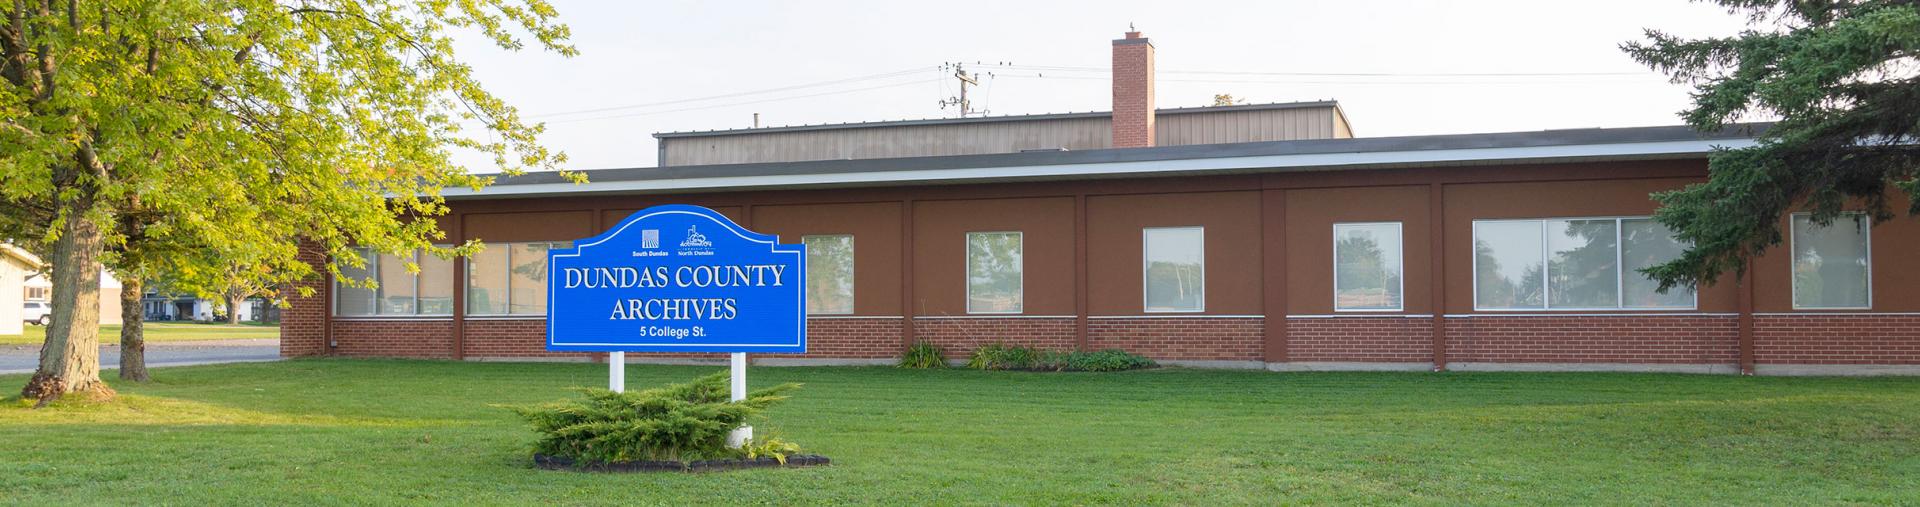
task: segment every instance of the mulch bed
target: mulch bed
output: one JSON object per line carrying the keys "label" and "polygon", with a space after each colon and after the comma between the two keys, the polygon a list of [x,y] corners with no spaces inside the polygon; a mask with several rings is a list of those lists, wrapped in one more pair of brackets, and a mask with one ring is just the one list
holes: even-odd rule
{"label": "mulch bed", "polygon": [[534,465],[540,469],[592,472],[709,472],[761,468],[825,466],[831,464],[831,460],[825,456],[813,455],[796,455],[788,457],[784,465],[774,458],[703,460],[689,462],[679,461],[638,461],[603,463],[583,463],[564,457],[534,454]]}

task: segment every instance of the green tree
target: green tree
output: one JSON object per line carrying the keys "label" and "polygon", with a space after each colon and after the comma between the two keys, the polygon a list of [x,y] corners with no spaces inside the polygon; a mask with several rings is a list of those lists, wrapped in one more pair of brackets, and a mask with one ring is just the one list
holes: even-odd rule
{"label": "green tree", "polygon": [[114,266],[113,273],[122,282],[121,299],[122,324],[120,333],[119,378],[137,382],[147,382],[151,378],[145,366],[144,321],[145,312],[141,302],[148,281],[158,276],[159,264],[169,257],[170,250],[192,251],[177,243],[158,241],[151,231],[166,228],[158,224],[167,217],[156,215],[141,206],[136,196],[118,209],[117,224],[120,229],[117,245],[109,245],[108,249],[117,254],[117,259],[107,263]]}
{"label": "green tree", "polygon": [[1920,124],[1920,81],[1916,81],[1916,58],[1920,56],[1920,6],[1909,0],[1827,1],[1715,0],[1734,14],[1745,15],[1753,28],[1729,38],[1686,39],[1648,29],[1645,41],[1624,43],[1622,48],[1637,60],[1694,87],[1692,107],[1682,114],[1689,124],[1703,131],[1716,131],[1747,117],[1778,117],[1778,121],[1759,135],[1757,146],[1713,152],[1708,182],[1654,195],[1662,206],[1654,217],[1692,245],[1678,260],[1642,270],[1666,288],[1712,283],[1724,272],[1744,273],[1752,257],[1783,241],[1779,217],[1796,207],[1805,207],[1818,223],[1829,223],[1850,205],[1862,206],[1875,223],[1895,218],[1891,197],[1904,193],[1908,215],[1920,213],[1920,166],[1914,143]]}
{"label": "green tree", "polygon": [[[197,248],[195,256],[158,255],[169,270],[193,266],[212,273],[239,260],[271,282],[314,275],[297,256],[303,241],[328,253],[327,271],[364,263],[353,244],[396,254],[422,247],[443,255],[472,251],[474,244],[435,249],[435,216],[446,213],[441,188],[486,186],[492,180],[451,162],[456,150],[484,152],[506,173],[552,168],[564,158],[537,145],[538,126],[525,125],[514,109],[485,91],[453,53],[453,32],[475,32],[505,49],[522,49],[528,37],[544,48],[571,56],[567,30],[544,0],[311,0],[67,1],[39,0],[0,5],[0,179],[0,225],[48,245],[55,311],[38,369],[21,394],[44,402],[72,393],[111,395],[98,375],[98,275],[103,265],[134,270],[127,246],[130,218],[154,241]],[[173,274],[186,281],[203,275],[197,270]]]}

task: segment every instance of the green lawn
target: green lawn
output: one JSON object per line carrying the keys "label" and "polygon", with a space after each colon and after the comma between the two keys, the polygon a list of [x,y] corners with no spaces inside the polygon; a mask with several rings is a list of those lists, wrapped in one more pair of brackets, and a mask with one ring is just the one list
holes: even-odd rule
{"label": "green lawn", "polygon": [[[118,384],[121,400],[107,405],[29,410],[8,403],[0,414],[0,492],[11,502],[66,505],[147,503],[198,504],[537,504],[879,503],[884,504],[1267,504],[1280,503],[1563,504],[1920,504],[1920,378],[1756,378],[1641,374],[1281,373],[1173,369],[1102,374],[898,370],[889,368],[753,368],[755,385],[792,381],[807,385],[758,427],[836,459],[834,467],[699,474],[584,474],[530,469],[527,447],[533,437],[513,415],[492,405],[534,403],[561,397],[568,386],[604,384],[604,367],[590,364],[518,364],[326,359],[161,369],[152,385]],[[631,388],[688,379],[715,367],[630,366]],[[0,384],[14,390],[25,376],[7,375]]]}
{"label": "green lawn", "polygon": [[[150,342],[162,342],[278,338],[279,330],[276,324],[263,324],[251,323],[235,325],[180,322],[164,322],[160,323],[145,323],[144,328],[145,339]],[[45,340],[45,326],[27,325],[23,335],[0,335],[0,345],[42,344]],[[118,343],[121,325],[102,325],[100,330],[103,342]]]}

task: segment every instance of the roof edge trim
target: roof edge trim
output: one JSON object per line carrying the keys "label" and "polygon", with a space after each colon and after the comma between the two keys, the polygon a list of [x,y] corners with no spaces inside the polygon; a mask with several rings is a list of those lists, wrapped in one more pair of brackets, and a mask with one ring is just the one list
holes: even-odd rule
{"label": "roof edge trim", "polygon": [[1294,172],[1320,170],[1349,170],[1416,165],[1454,165],[1472,163],[1506,163],[1543,160],[1582,161],[1704,157],[1716,149],[1748,147],[1757,143],[1751,137],[1683,140],[1529,146],[1416,149],[1364,152],[1299,153],[1162,160],[1141,160],[1039,165],[1030,164],[934,169],[889,170],[854,172],[660,178],[579,184],[556,182],[488,187],[478,192],[464,188],[444,190],[443,195],[451,199],[536,197],[556,195],[658,193],[888,185],[893,184],[939,184],[1135,176],[1140,177],[1241,172]]}

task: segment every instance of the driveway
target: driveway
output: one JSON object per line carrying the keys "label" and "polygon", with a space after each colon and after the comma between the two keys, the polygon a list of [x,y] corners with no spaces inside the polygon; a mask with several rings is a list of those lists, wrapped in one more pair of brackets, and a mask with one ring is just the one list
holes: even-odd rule
{"label": "driveway", "polygon": [[[270,361],[279,359],[278,339],[244,339],[238,340],[187,341],[148,343],[146,350],[146,361],[149,368],[158,367],[224,363]],[[39,360],[39,345],[29,346],[0,346],[0,374],[31,373],[36,367]],[[119,362],[119,348],[116,344],[102,346],[100,363],[104,369],[117,369]]]}

